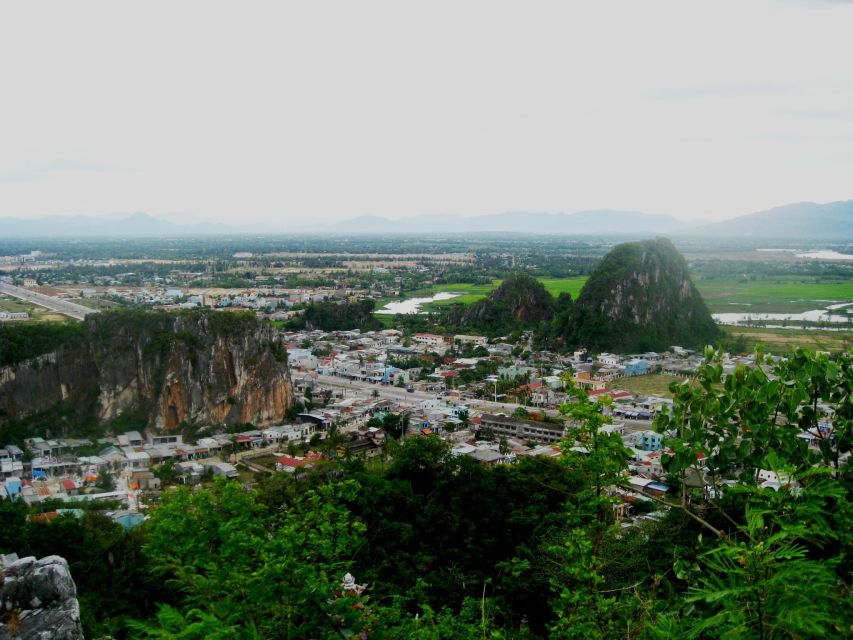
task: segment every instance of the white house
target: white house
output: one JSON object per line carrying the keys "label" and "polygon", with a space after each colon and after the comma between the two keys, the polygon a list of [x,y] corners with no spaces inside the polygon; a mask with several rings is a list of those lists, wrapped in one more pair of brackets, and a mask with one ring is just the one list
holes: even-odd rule
{"label": "white house", "polygon": [[434,350],[445,349],[445,342],[443,336],[434,334],[422,333],[418,333],[413,336],[413,341],[417,344],[422,345]]}

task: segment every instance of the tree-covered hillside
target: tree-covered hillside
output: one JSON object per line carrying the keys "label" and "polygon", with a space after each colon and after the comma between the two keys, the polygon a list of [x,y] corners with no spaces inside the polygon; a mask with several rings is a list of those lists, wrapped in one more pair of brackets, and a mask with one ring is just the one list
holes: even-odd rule
{"label": "tree-covered hillside", "polygon": [[344,302],[328,301],[312,303],[307,306],[303,314],[289,323],[289,328],[314,330],[318,329],[326,331],[351,330],[359,329],[365,331],[383,327],[374,315],[375,301],[368,299],[357,302]]}
{"label": "tree-covered hillside", "polygon": [[668,239],[660,239],[620,244],[607,254],[585,284],[573,309],[565,340],[569,346],[582,346],[595,351],[636,352],[665,349],[673,345],[698,346],[714,343],[719,336],[719,332],[705,304],[690,278],[686,262]]}
{"label": "tree-covered hillside", "polygon": [[467,306],[457,305],[452,308],[447,319],[447,324],[469,331],[478,331],[490,335],[500,335],[520,330],[542,328],[554,317],[554,300],[542,283],[528,274],[516,273],[504,280],[487,298]]}

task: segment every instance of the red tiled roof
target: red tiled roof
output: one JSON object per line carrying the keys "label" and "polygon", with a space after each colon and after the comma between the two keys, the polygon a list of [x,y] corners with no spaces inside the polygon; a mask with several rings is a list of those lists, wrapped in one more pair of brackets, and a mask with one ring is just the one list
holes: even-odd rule
{"label": "red tiled roof", "polygon": [[610,396],[612,399],[616,400],[624,398],[633,397],[633,394],[627,391],[616,391],[618,392],[611,393]]}
{"label": "red tiled roof", "polygon": [[65,480],[61,480],[61,484],[64,489],[67,490],[73,490],[77,488],[74,482],[68,479],[63,479]]}
{"label": "red tiled roof", "polygon": [[296,468],[301,467],[306,465],[310,461],[303,459],[299,459],[288,456],[283,456],[277,459],[277,463],[282,465]]}
{"label": "red tiled roof", "polygon": [[54,511],[50,511],[52,512],[48,512],[41,514],[34,514],[31,518],[35,521],[47,521],[55,519],[59,516],[58,512]]}

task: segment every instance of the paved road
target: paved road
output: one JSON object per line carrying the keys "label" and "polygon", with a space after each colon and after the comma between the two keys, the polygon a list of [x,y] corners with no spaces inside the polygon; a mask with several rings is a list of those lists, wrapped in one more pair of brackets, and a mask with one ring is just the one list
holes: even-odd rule
{"label": "paved road", "polygon": [[97,310],[73,303],[61,299],[36,292],[32,290],[0,282],[0,292],[44,307],[51,310],[78,320],[82,320],[86,315],[99,312]]}
{"label": "paved road", "polygon": [[[403,388],[360,381],[355,381],[333,376],[323,375],[318,375],[318,380],[323,386],[342,388],[350,395],[356,395],[362,397],[368,397],[373,391],[377,391],[380,397],[394,400],[405,404],[414,405],[426,400],[440,398],[447,401],[450,405],[458,404],[490,412],[502,412],[511,413],[521,405],[510,403],[497,403],[483,399],[458,399],[452,396],[443,397],[437,392],[428,392],[420,391],[408,392]],[[556,411],[548,411],[549,414],[556,414]]]}
{"label": "paved road", "polygon": [[[351,396],[368,397],[375,391],[379,392],[379,397],[393,400],[412,406],[418,404],[423,401],[440,397],[439,393],[418,391],[410,392],[398,387],[371,383],[362,381],[355,381],[329,375],[318,375],[318,381],[324,386],[344,389],[347,395]],[[497,403],[483,399],[458,399],[449,396],[441,399],[447,400],[449,404],[459,404],[487,412],[510,414],[521,405],[511,403]],[[615,418],[614,422],[624,423],[627,431],[634,431],[652,429],[652,421],[645,420],[621,419]],[[546,410],[549,415],[555,416],[559,413],[554,410]]]}

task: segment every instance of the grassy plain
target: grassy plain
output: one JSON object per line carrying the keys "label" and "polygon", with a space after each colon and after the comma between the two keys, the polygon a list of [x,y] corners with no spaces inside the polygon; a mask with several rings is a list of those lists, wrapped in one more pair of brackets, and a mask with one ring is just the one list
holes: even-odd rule
{"label": "grassy plain", "polygon": [[761,344],[766,352],[785,355],[795,347],[834,352],[850,349],[853,344],[853,332],[849,331],[806,330],[788,329],[775,329],[752,327],[732,327],[728,326],[722,328],[731,339],[743,338],[743,351],[748,352],[754,351],[756,345]]}
{"label": "grassy plain", "polygon": [[433,302],[428,306],[443,306],[453,304],[469,304],[480,300],[486,297],[501,284],[501,280],[495,279],[489,284],[454,283],[448,284],[433,285],[425,294],[430,295],[440,292],[458,293],[461,294],[453,299]]}
{"label": "grassy plain", "polygon": [[561,293],[569,293],[574,301],[577,299],[583,286],[589,277],[585,276],[572,278],[541,278],[540,280],[550,294],[556,297]]}
{"label": "grassy plain", "polygon": [[25,301],[12,298],[0,298],[0,310],[11,312],[25,312],[29,314],[29,321],[44,321],[67,322],[72,320],[65,316]]}
{"label": "grassy plain", "polygon": [[[430,303],[430,306],[442,306],[452,304],[469,304],[483,299],[501,284],[501,280],[495,279],[489,284],[452,283],[448,284],[433,285],[427,293],[432,294],[443,292],[460,293],[458,297],[448,300]],[[569,293],[573,299],[577,298],[582,287],[588,278],[584,276],[572,278],[541,278],[540,280],[550,294],[555,297],[564,292]]]}
{"label": "grassy plain", "polygon": [[[736,277],[696,279],[695,284],[712,312],[741,312],[795,313],[822,308],[834,302],[853,301],[853,280],[818,281],[814,278],[773,277],[750,280]],[[723,327],[732,341],[742,336],[745,351],[752,351],[759,342],[770,352],[786,353],[796,346],[819,350],[836,351],[853,347],[853,332],[842,332],[818,330],[774,329],[742,327]],[[411,297],[426,297],[441,291],[459,293],[459,297],[424,305],[424,311],[452,304],[469,304],[482,299],[499,286],[501,281],[497,279],[488,284],[455,283],[434,285],[429,289],[412,293]],[[566,291],[576,300],[587,277],[570,278],[544,278],[540,280],[553,296]],[[665,377],[646,376],[628,384],[651,384],[655,390],[637,390],[638,393],[665,393],[669,380]],[[394,320],[389,316],[378,316],[385,326],[393,326]]]}
{"label": "grassy plain", "polygon": [[121,308],[124,306],[114,301],[99,298],[73,298],[68,301],[93,309],[108,309]]}
{"label": "grassy plain", "polygon": [[[712,312],[761,312],[796,313],[821,308],[833,302],[853,301],[853,281],[843,280],[818,282],[814,279],[768,278],[752,280],[733,277],[728,278],[696,279],[695,284]],[[437,306],[462,303],[467,304],[480,300],[500,285],[501,280],[494,280],[489,284],[457,283],[434,285],[422,294],[427,295],[442,291],[460,293],[456,298],[431,304]],[[539,279],[554,297],[565,291],[570,294],[577,299],[587,277]]]}
{"label": "grassy plain", "polygon": [[607,389],[620,390],[625,390],[640,396],[654,396],[671,398],[673,394],[668,389],[671,382],[684,380],[678,377],[661,374],[650,374],[647,375],[619,378],[607,384]]}
{"label": "grassy plain", "polygon": [[739,312],[796,313],[822,308],[833,302],[841,302],[853,299],[853,281],[847,280],[829,281],[817,281],[813,278],[802,278],[798,279],[779,277],[753,280],[738,278],[695,279],[695,284],[712,312]]}

